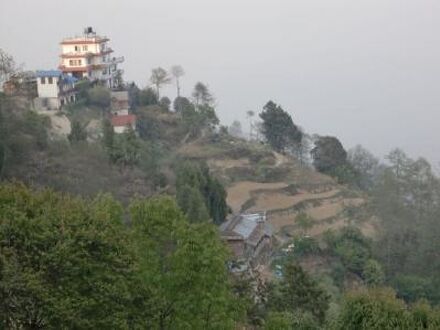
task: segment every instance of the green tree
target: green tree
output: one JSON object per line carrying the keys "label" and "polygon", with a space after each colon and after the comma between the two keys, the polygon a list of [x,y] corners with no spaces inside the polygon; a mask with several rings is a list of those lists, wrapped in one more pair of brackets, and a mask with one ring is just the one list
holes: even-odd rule
{"label": "green tree", "polygon": [[71,124],[71,131],[68,136],[68,141],[69,139],[70,143],[75,143],[88,140],[87,139],[87,133],[84,126],[77,120],[73,120]]}
{"label": "green tree", "polygon": [[190,222],[200,222],[207,221],[210,217],[203,199],[203,197],[197,187],[193,187],[186,184],[179,187],[177,191],[177,201],[179,206],[186,216]]}
{"label": "green tree", "polygon": [[130,209],[132,224],[133,241],[141,258],[140,273],[146,290],[151,298],[149,313],[153,316],[151,322],[143,324],[145,328],[162,329],[232,329],[240,312],[234,309],[235,299],[232,294],[225,266],[227,254],[225,248],[219,239],[217,229],[209,224],[190,225],[182,213],[170,198],[159,198],[148,201],[138,200],[132,203]]}
{"label": "green tree", "polygon": [[0,328],[12,329],[71,328],[127,328],[130,320],[136,315],[136,309],[132,297],[139,292],[135,272],[136,259],[129,248],[130,244],[122,219],[122,207],[107,195],[102,195],[90,201],[70,197],[47,190],[35,192],[20,185],[1,185],[0,193]]}
{"label": "green tree", "polygon": [[161,98],[159,104],[160,106],[163,110],[168,112],[170,110],[171,100],[167,97],[165,96]]}
{"label": "green tree", "polygon": [[211,131],[219,124],[219,120],[215,112],[215,109],[208,105],[200,105],[196,107],[191,104],[191,105],[183,108],[181,113],[182,117],[183,124],[185,128],[192,137],[197,137],[205,130]]}
{"label": "green tree", "polygon": [[384,273],[382,267],[377,261],[373,259],[370,259],[365,263],[362,275],[363,278],[366,283],[371,286],[377,286],[383,284],[384,280]]}
{"label": "green tree", "polygon": [[164,133],[161,127],[160,121],[157,117],[156,113],[150,110],[150,106],[142,109],[138,109],[137,113],[136,128],[140,138],[145,140],[154,141],[160,140],[163,137]]}
{"label": "green tree", "polygon": [[81,79],[75,83],[75,89],[77,100],[84,103],[89,103],[89,91],[92,87],[92,83],[87,79]]}
{"label": "green tree", "polygon": [[176,113],[181,113],[186,109],[193,107],[193,106],[188,98],[179,96],[181,97],[176,97],[173,102],[173,108]]}
{"label": "green tree", "polygon": [[213,102],[214,102],[214,98],[207,85],[201,82],[197,82],[193,90],[192,95],[194,99],[196,107],[203,105],[212,106]]}
{"label": "green tree", "polygon": [[365,291],[352,292],[346,295],[343,302],[340,314],[334,327],[335,329],[352,330],[387,329],[416,329],[414,322],[403,301],[396,299],[395,294],[391,289],[376,288]]}
{"label": "green tree", "polygon": [[103,111],[104,111],[110,107],[111,101],[111,97],[109,89],[103,86],[97,85],[92,88],[88,90],[88,98],[89,104],[94,105],[98,107]]}
{"label": "green tree", "polygon": [[[188,213],[191,209],[193,214],[199,214],[204,216],[202,217],[193,216],[193,219],[206,220],[210,218],[217,224],[221,223],[225,220],[228,210],[226,202],[226,192],[224,188],[218,180],[210,175],[209,170],[206,164],[201,164],[184,162],[176,168],[176,189],[177,201],[182,210],[187,214],[188,218],[192,220]],[[199,204],[199,196],[203,197],[203,204]],[[208,211],[209,216],[204,219],[205,213],[204,209]],[[189,198],[194,198],[194,205],[191,205]]]}
{"label": "green tree", "polygon": [[273,149],[279,152],[284,152],[286,148],[294,143],[300,143],[302,139],[302,133],[298,127],[293,122],[291,116],[278,105],[271,101],[270,101],[263,107],[263,111],[260,113],[260,117],[263,121],[263,133],[267,141]]}
{"label": "green tree", "polygon": [[311,152],[314,167],[319,171],[327,174],[331,174],[335,172],[340,167],[347,166],[347,153],[340,142],[336,137],[325,136],[323,137],[318,137],[315,142],[315,146]]}
{"label": "green tree", "polygon": [[157,93],[151,88],[145,88],[139,92],[139,104],[143,106],[155,105],[159,103],[159,98]]}
{"label": "green tree", "polygon": [[315,319],[320,323],[324,322],[327,309],[328,309],[330,297],[324,290],[320,288],[316,281],[311,278],[298,264],[291,262],[285,264],[283,278],[279,287],[275,287],[269,301],[272,309],[279,312],[288,312],[294,314],[299,312],[312,314]]}
{"label": "green tree", "polygon": [[440,261],[435,252],[440,248],[438,219],[440,215],[440,180],[433,172],[429,163],[423,159],[412,160],[402,150],[394,150],[387,156],[388,164],[384,166],[371,192],[372,196],[372,207],[374,211],[382,221],[381,235],[376,243],[375,251],[384,268],[388,281],[394,284],[399,296],[403,297],[409,301],[425,298],[434,303],[440,303],[440,295],[437,290],[430,289],[439,285],[440,270]]}
{"label": "green tree", "polygon": [[156,87],[157,96],[159,100],[160,98],[160,90],[163,85],[168,84],[171,82],[171,78],[169,76],[168,72],[164,69],[160,67],[152,69],[152,70],[150,78],[150,82]]}
{"label": "green tree", "polygon": [[267,317],[265,322],[264,329],[269,330],[317,330],[321,328],[314,318],[310,313],[295,313],[293,314],[289,312],[270,312]]}
{"label": "green tree", "polygon": [[371,241],[366,238],[358,228],[352,226],[348,226],[343,228],[335,234],[332,232],[326,232],[325,239],[331,252],[340,258],[343,264],[348,270],[361,276],[364,270],[365,265],[370,258],[372,253],[371,250]]}
{"label": "green tree", "polygon": [[373,188],[374,184],[379,172],[379,160],[371,153],[360,145],[357,146],[349,150],[348,155],[348,161],[354,170],[358,175],[358,184],[361,189],[369,190]]}
{"label": "green tree", "polygon": [[114,148],[113,157],[115,162],[123,166],[132,166],[138,163],[140,155],[140,145],[137,137],[135,131],[131,127],[127,127],[125,131],[117,137],[116,143]]}

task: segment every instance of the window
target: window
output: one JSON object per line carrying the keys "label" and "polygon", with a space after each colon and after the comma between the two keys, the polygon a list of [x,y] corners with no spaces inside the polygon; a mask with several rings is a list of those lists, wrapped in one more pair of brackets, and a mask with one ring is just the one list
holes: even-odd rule
{"label": "window", "polygon": [[86,45],[83,46],[83,51],[88,51],[88,46]]}
{"label": "window", "polygon": [[48,77],[48,84],[53,84],[53,77]]}
{"label": "window", "polygon": [[45,77],[41,77],[40,80],[41,78],[41,84],[45,84]]}
{"label": "window", "polygon": [[80,47],[76,45],[74,47],[75,51],[79,51],[80,49]]}
{"label": "window", "polygon": [[82,64],[82,60],[78,60],[78,66],[81,66]]}
{"label": "window", "polygon": [[74,66],[74,62],[76,61],[73,60],[69,60],[69,64],[70,66]]}

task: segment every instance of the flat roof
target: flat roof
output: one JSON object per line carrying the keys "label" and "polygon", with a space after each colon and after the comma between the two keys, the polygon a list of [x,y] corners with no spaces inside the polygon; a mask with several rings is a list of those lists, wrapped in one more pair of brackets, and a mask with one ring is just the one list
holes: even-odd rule
{"label": "flat roof", "polygon": [[58,70],[37,70],[36,72],[36,76],[39,77],[59,77],[62,73],[62,71]]}

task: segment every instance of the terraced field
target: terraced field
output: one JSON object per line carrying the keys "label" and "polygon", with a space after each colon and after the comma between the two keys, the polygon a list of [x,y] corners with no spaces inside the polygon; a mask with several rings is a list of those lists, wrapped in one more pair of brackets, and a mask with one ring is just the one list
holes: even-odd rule
{"label": "terraced field", "polygon": [[[301,231],[295,219],[299,213],[304,212],[312,218],[313,227],[306,233],[311,236],[318,236],[330,228],[335,229],[356,221],[356,210],[362,208],[365,203],[363,197],[343,186],[339,185],[330,178],[317,173],[316,174],[311,185],[309,181],[295,180],[296,176],[300,178],[302,169],[292,165],[292,173],[283,181],[266,183],[246,180],[233,182],[227,189],[228,195],[227,201],[234,213],[245,212],[255,212],[266,211],[271,225],[277,238],[282,243]],[[276,163],[272,166],[288,166],[294,163],[288,157],[275,154]],[[374,235],[374,226],[359,222],[360,228],[368,235]],[[242,165],[245,161],[241,160],[238,164]],[[222,161],[229,165],[228,161]],[[310,168],[303,171],[310,171]]]}
{"label": "terraced field", "polygon": [[374,236],[374,225],[367,221],[357,221],[358,215],[366,203],[363,196],[358,193],[338,184],[330,177],[317,172],[313,169],[302,165],[294,158],[274,152],[259,144],[244,142],[231,141],[214,147],[201,143],[195,143],[186,146],[179,152],[186,157],[197,159],[204,159],[215,174],[222,179],[227,188],[227,202],[234,213],[267,211],[268,219],[273,228],[276,238],[282,242],[301,232],[301,229],[296,222],[296,218],[299,213],[304,212],[312,218],[313,226],[306,234],[317,237],[329,228],[337,229],[349,223],[356,223],[367,235]]}

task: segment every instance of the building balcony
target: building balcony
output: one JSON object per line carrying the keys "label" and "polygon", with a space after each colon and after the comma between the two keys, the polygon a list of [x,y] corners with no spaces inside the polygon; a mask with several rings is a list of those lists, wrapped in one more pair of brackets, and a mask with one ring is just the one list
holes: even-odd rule
{"label": "building balcony", "polygon": [[61,65],[58,67],[61,71],[66,72],[85,72],[89,71],[90,67],[90,65],[82,66],[69,66]]}
{"label": "building balcony", "polygon": [[108,48],[104,50],[99,52],[89,52],[91,51],[85,52],[78,51],[76,52],[63,53],[59,56],[62,58],[88,58],[96,56],[101,56],[109,54],[113,52],[114,52],[112,48]]}

